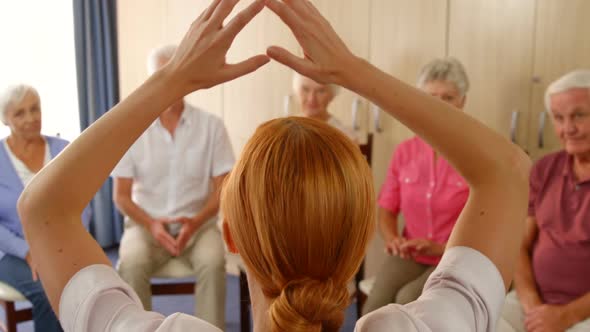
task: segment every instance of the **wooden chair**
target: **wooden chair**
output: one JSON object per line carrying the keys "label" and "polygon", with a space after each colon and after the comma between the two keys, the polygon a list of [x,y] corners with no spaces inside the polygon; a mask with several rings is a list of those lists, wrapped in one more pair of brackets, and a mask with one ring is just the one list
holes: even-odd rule
{"label": "wooden chair", "polygon": [[[173,258],[156,271],[153,278],[166,279],[185,279],[194,277],[194,273],[189,262],[183,258]],[[193,294],[196,284],[194,281],[176,281],[178,282],[155,283],[151,284],[152,295],[170,295]]]}
{"label": "wooden chair", "polygon": [[[184,279],[194,277],[194,273],[191,268],[190,264],[187,260],[180,258],[173,258],[158,270],[154,273],[154,278],[163,279]],[[156,283],[151,283],[152,295],[176,295],[193,294],[196,283],[195,281],[183,281],[176,282]],[[242,332],[246,332],[250,331],[250,310],[249,305],[250,301],[246,276],[244,272],[240,272],[239,281],[240,293],[239,297],[240,309],[240,323]]]}
{"label": "wooden chair", "polygon": [[7,332],[17,332],[17,324],[21,322],[28,321],[32,319],[32,309],[30,308],[17,310],[15,307],[15,302],[26,301],[28,300],[22,294],[12,287],[4,283],[0,282],[0,304],[4,309],[6,317],[6,326]]}

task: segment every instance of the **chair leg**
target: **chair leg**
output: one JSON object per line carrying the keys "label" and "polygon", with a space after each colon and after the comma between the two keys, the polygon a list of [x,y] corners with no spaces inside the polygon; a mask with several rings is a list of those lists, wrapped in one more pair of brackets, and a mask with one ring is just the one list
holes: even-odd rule
{"label": "chair leg", "polygon": [[240,271],[239,279],[240,289],[240,314],[241,332],[251,332],[250,325],[250,296],[248,286],[247,278],[246,274],[242,271]]}
{"label": "chair leg", "polygon": [[5,310],[6,318],[6,324],[7,332],[17,332],[17,311],[16,313],[14,302],[8,301],[0,301],[0,303],[4,309]]}

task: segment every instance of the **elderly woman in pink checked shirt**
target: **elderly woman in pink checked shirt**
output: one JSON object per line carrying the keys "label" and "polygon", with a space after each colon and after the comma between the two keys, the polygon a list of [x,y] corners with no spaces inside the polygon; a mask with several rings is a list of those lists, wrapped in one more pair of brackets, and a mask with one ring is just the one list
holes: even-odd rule
{"label": "elderly woman in pink checked shirt", "polygon": [[[417,136],[401,143],[395,151],[379,196],[379,224],[385,243],[385,251],[389,254],[376,278],[375,284],[363,309],[367,313],[391,303],[405,304],[416,300],[420,295],[426,281],[440,260],[454,225],[467,200],[469,193],[468,185],[452,166],[431,147]],[[463,66],[458,60],[449,57],[432,61],[423,67],[417,84],[420,89],[460,109],[464,106],[469,82]],[[405,227],[401,235],[398,230],[398,221],[400,212],[404,216]]]}

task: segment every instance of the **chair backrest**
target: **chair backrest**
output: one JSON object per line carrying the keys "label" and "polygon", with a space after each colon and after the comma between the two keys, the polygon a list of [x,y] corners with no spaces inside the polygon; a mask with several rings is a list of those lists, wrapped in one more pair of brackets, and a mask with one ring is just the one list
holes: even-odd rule
{"label": "chair backrest", "polygon": [[359,145],[361,152],[365,157],[369,165],[370,166],[371,166],[372,160],[373,140],[373,133],[369,133],[367,138],[367,142],[365,144],[361,144]]}

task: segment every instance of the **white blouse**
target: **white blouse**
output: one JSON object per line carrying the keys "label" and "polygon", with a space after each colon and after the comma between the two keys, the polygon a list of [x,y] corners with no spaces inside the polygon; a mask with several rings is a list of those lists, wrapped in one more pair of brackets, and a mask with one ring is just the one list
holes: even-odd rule
{"label": "white blouse", "polygon": [[[389,305],[368,314],[358,321],[355,331],[362,332],[395,331],[442,332],[495,332],[495,325],[501,311],[505,294],[503,282],[498,270],[489,259],[474,249],[463,247],[454,247],[447,250],[437,268],[427,282],[422,296],[416,301],[404,306],[395,304]],[[166,317],[157,313],[145,311],[135,293],[117,274],[109,265],[92,265],[81,270],[73,276],[64,289],[60,303],[60,320],[65,331],[72,332],[84,331],[93,332],[117,331],[134,332],[194,331],[211,332],[220,330],[206,322],[185,314],[176,314]]]}
{"label": "white blouse", "polygon": [[[4,140],[5,148],[13,165],[15,169],[17,174],[21,180],[25,187],[32,179],[36,173],[31,171],[12,151],[7,142],[9,140]],[[45,142],[45,147],[44,166],[48,164],[51,160],[51,154],[48,142]]]}

